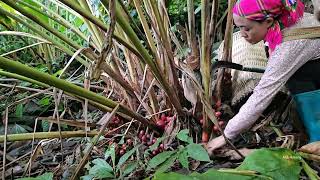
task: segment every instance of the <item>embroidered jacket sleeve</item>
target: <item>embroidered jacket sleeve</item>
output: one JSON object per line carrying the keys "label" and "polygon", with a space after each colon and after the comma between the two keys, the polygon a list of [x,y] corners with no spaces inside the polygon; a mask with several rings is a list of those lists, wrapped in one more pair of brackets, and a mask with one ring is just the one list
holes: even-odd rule
{"label": "embroidered jacket sleeve", "polygon": [[265,73],[263,75],[258,85],[254,89],[253,93],[247,101],[241,108],[237,115],[234,116],[228,123],[224,131],[225,135],[230,139],[234,138],[242,132],[246,130],[252,126],[266,108],[271,102],[273,98],[276,94],[283,86],[292,75],[304,64],[308,61],[313,59],[319,55],[320,49],[320,39],[315,39],[313,40],[309,39],[307,40],[297,40],[281,43],[283,44],[278,45],[274,52],[269,58]]}

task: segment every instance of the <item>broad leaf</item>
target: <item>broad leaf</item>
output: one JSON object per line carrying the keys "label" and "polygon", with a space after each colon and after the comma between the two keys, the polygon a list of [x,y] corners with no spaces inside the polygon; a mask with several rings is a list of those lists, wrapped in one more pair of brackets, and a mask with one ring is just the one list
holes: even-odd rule
{"label": "broad leaf", "polygon": [[138,145],[134,147],[134,148],[127,152],[120,158],[118,163],[117,166],[118,170],[121,166],[122,165],[128,160],[128,158],[142,145]]}
{"label": "broad leaf", "polygon": [[188,169],[189,165],[188,158],[188,154],[187,150],[181,150],[183,151],[179,153],[178,159],[181,164],[183,167]]}
{"label": "broad leaf", "polygon": [[16,180],[52,180],[53,178],[53,173],[49,172],[50,173],[46,173],[37,177],[33,178],[20,178]]}
{"label": "broad leaf", "polygon": [[104,160],[105,158],[107,160],[111,155],[112,162],[116,161],[115,160],[115,147],[114,143],[110,145],[110,146],[106,151],[104,156]]}
{"label": "broad leaf", "polygon": [[113,169],[105,160],[98,158],[99,159],[95,159],[91,162],[94,164],[98,166],[104,167],[108,170],[106,171],[112,172],[113,170]]}
{"label": "broad leaf", "polygon": [[235,171],[234,173],[220,172],[214,169],[211,169],[206,172],[202,174],[196,172],[189,175],[185,175],[173,172],[167,173],[158,173],[154,176],[153,180],[164,180],[162,179],[169,180],[203,180],[212,179],[235,180],[249,180],[256,179],[263,180],[261,179],[266,179],[268,178],[259,177],[252,175],[251,176],[243,174],[245,175],[241,175],[242,172],[238,171],[240,172]]}
{"label": "broad leaf", "polygon": [[122,176],[125,176],[129,174],[133,171],[138,167],[138,162],[132,162],[128,164],[127,164],[123,172]]}
{"label": "broad leaf", "polygon": [[159,166],[159,167],[156,171],[156,173],[160,173],[164,172],[173,165],[175,161],[178,157],[178,154],[177,153],[173,155],[167,160],[165,162]]}
{"label": "broad leaf", "polygon": [[210,161],[210,159],[207,152],[200,144],[196,144],[192,143],[193,144],[189,144],[186,148],[187,148],[188,156],[196,160],[203,161]]}
{"label": "broad leaf", "polygon": [[302,169],[300,165],[301,157],[296,153],[288,149],[278,148],[273,148],[271,149],[260,149],[251,153],[237,169],[246,170],[251,170],[256,171],[264,175],[272,177],[274,179],[291,179],[289,180],[299,179],[299,175],[301,170]]}
{"label": "broad leaf", "polygon": [[115,161],[116,155],[115,148],[115,144],[113,143],[110,148],[112,162],[113,164],[114,169],[115,167]]}
{"label": "broad leaf", "polygon": [[160,137],[162,138],[157,138],[157,140],[153,145],[148,148],[152,151],[156,149],[157,149],[160,144],[166,137]]}
{"label": "broad leaf", "polygon": [[28,133],[28,132],[25,128],[26,126],[23,127],[23,125],[14,124],[12,128],[12,131],[10,131],[14,134]]}
{"label": "broad leaf", "polygon": [[41,123],[42,128],[43,132],[48,132],[49,131],[50,123],[48,121],[44,120],[42,120]]}
{"label": "broad leaf", "polygon": [[90,167],[89,174],[94,176],[96,178],[111,178],[115,176],[108,171],[108,170],[109,169],[104,166],[94,165],[91,169]]}
{"label": "broad leaf", "polygon": [[189,130],[187,129],[183,129],[185,130],[181,130],[177,135],[177,138],[182,141],[190,143],[194,143],[193,142],[192,138],[188,136]]}
{"label": "broad leaf", "polygon": [[92,175],[88,175],[80,177],[80,180],[91,180],[95,177]]}
{"label": "broad leaf", "polygon": [[41,106],[46,106],[50,105],[52,98],[50,97],[46,97],[42,98],[42,99],[38,101],[38,104]]}
{"label": "broad leaf", "polygon": [[22,118],[23,114],[23,108],[24,110],[23,104],[18,104],[16,108],[15,116],[19,118]]}
{"label": "broad leaf", "polygon": [[112,168],[105,160],[101,159],[95,159],[92,161],[95,165],[89,169],[89,175],[91,175],[95,177],[96,178],[110,178],[115,176],[112,173]]}
{"label": "broad leaf", "polygon": [[155,168],[159,165],[166,161],[169,158],[176,152],[174,151],[165,151],[161,153],[152,158],[149,162],[147,170],[150,170],[151,168]]}

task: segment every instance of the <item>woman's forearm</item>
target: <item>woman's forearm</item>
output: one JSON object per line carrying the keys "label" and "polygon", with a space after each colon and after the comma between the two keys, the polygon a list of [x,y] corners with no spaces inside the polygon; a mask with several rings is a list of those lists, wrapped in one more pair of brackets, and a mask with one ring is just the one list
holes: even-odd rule
{"label": "woman's forearm", "polygon": [[226,136],[230,139],[232,139],[249,128],[254,124],[261,114],[271,102],[273,98],[276,94],[285,84],[290,77],[304,64],[308,61],[312,59],[319,54],[320,40],[296,40],[294,41],[286,42],[279,45],[270,57],[266,70],[259,83],[255,88],[253,93],[247,101],[242,107],[237,115],[232,118],[228,123],[226,127],[224,132]]}

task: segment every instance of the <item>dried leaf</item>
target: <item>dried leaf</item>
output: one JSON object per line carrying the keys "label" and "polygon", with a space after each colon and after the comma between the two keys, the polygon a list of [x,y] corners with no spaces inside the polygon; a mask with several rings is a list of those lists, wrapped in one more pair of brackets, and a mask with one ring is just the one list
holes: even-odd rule
{"label": "dried leaf", "polygon": [[182,86],[184,91],[184,95],[187,100],[194,106],[196,105],[197,101],[197,92],[194,86],[194,85],[189,78],[185,75],[183,75],[182,78]]}
{"label": "dried leaf", "polygon": [[97,123],[97,124],[102,126],[106,123],[109,123],[105,121],[109,119],[108,118],[110,114],[111,113],[107,113],[105,114],[104,115]]}

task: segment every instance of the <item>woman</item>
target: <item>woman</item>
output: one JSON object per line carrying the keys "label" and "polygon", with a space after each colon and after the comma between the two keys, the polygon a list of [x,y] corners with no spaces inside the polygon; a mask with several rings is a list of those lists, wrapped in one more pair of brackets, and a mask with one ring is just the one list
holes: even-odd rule
{"label": "woman", "polygon": [[[232,139],[252,126],[272,100],[273,98],[283,85],[287,85],[292,94],[296,94],[315,90],[320,88],[320,82],[315,81],[319,81],[320,73],[315,66],[320,67],[320,39],[302,39],[283,42],[281,30],[288,28],[297,28],[309,26],[304,20],[303,16],[304,12],[304,4],[299,0],[238,0],[233,9],[233,16],[235,25],[239,27],[242,35],[247,41],[253,44],[257,43],[263,39],[269,47],[269,58],[266,70],[259,83],[255,88],[253,93],[237,114],[228,123],[224,131],[227,138]],[[207,149],[210,155],[216,149],[226,144],[224,137],[220,136],[207,143]],[[307,130],[310,122],[313,128],[317,122],[313,119],[303,122]],[[312,140],[320,140],[320,131],[309,134],[309,136],[314,135]],[[301,83],[304,84],[308,81],[307,85],[300,86]],[[304,106],[300,106],[299,108],[303,110]],[[320,129],[320,124],[316,127]]]}

